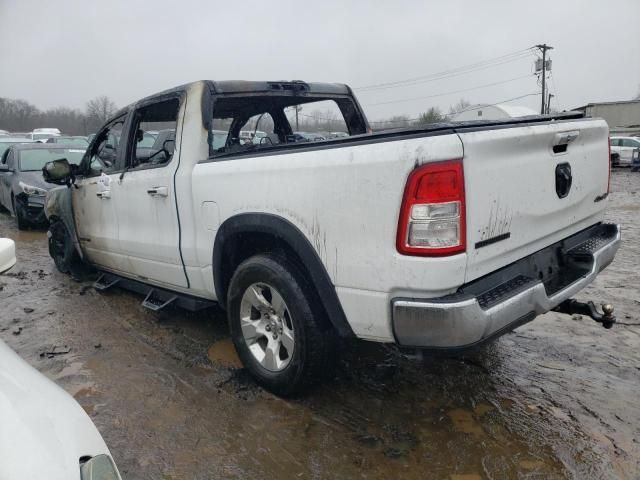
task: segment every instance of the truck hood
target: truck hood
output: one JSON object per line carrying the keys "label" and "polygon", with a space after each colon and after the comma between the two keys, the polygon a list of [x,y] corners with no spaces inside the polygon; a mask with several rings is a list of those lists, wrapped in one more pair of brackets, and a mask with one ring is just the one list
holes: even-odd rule
{"label": "truck hood", "polygon": [[94,456],[100,454],[109,454],[109,450],[91,420],[79,404],[66,392],[29,365],[0,340],[0,450],[2,459],[0,463],[0,479],[46,478],[50,480],[71,480],[80,478],[79,459],[83,456]]}

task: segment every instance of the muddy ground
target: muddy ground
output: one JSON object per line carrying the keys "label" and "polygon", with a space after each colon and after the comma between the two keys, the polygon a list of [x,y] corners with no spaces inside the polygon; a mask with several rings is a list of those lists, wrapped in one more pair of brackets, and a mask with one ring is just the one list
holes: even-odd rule
{"label": "muddy ground", "polygon": [[609,220],[623,223],[624,244],[613,264],[578,298],[612,302],[622,323],[607,331],[589,319],[548,314],[506,336],[480,352],[464,358],[429,357],[409,358],[389,347],[361,342],[347,343],[337,378],[304,398],[284,401],[256,387],[237,363],[223,315],[215,310],[192,315],[179,309],[155,314],[141,308],[141,296],[121,291],[97,293],[89,282],[79,283],[57,272],[48,255],[45,232],[18,232],[8,214],[0,213],[0,234],[17,240],[18,265],[9,275],[0,276],[0,337],[38,369],[72,394],[88,412],[106,440],[125,479],[284,478],[456,479],[461,480],[512,478],[640,478],[640,278],[637,267],[640,256],[640,175],[620,170],[613,175]]}

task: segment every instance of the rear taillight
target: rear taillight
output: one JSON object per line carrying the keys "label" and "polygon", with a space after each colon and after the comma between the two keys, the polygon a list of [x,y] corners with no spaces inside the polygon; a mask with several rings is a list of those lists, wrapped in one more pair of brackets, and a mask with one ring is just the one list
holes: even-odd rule
{"label": "rear taillight", "polygon": [[607,194],[611,193],[610,192],[611,174],[611,165],[612,161],[611,156],[611,140],[612,139],[608,138],[608,163],[609,167],[608,174],[608,183]]}
{"label": "rear taillight", "polygon": [[411,173],[407,181],[400,213],[397,237],[397,249],[399,253],[409,255],[438,256],[458,254],[466,249],[464,180],[462,159],[428,164],[418,168]]}

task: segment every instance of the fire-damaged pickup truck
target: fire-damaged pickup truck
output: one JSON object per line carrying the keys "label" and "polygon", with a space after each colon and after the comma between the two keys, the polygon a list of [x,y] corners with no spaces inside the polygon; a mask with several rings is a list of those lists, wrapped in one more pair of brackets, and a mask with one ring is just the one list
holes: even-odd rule
{"label": "fire-damaged pickup truck", "polygon": [[[68,186],[51,190],[46,201],[50,252],[61,272],[77,273],[88,265],[100,272],[95,288],[123,287],[145,294],[144,305],[155,310],[172,305],[198,310],[216,303],[227,312],[233,342],[243,363],[260,384],[282,396],[296,392],[331,371],[341,337],[353,337],[414,348],[459,349],[480,345],[550,310],[585,313],[609,328],[614,321],[610,305],[602,309],[570,299],[612,261],[621,241],[619,226],[602,222],[609,189],[609,147],[607,123],[572,113],[494,121],[437,124],[416,128],[373,132],[352,91],[346,85],[294,82],[199,81],[148,97],[118,112],[94,138],[79,166],[60,159],[44,166],[46,180]],[[311,143],[294,132],[296,113],[340,123],[346,136]],[[142,144],[148,132],[158,132],[154,148]]]}

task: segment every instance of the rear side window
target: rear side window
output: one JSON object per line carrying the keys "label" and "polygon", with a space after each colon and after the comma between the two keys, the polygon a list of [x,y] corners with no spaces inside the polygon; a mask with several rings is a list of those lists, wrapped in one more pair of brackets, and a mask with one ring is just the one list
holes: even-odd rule
{"label": "rear side window", "polygon": [[175,146],[175,135],[180,104],[178,97],[149,104],[135,111],[134,118],[131,148],[129,148],[127,164],[130,169],[160,167],[168,164],[173,157]]}
{"label": "rear side window", "polygon": [[276,147],[281,148],[296,144],[328,141],[356,134],[366,133],[366,125],[350,97],[332,98],[308,96],[300,97],[288,95],[284,96],[274,95],[231,95],[218,97],[214,102],[212,127],[209,136],[210,153],[213,157],[225,155],[247,153]]}

